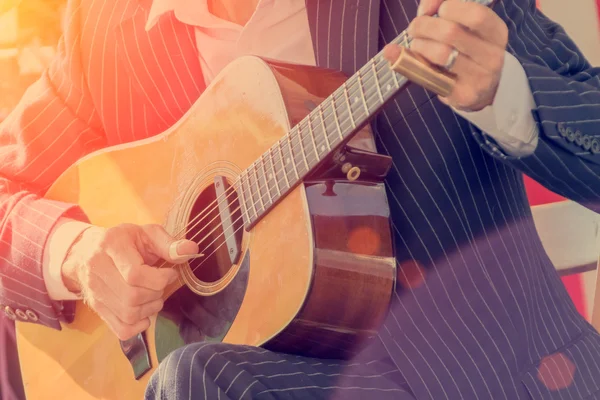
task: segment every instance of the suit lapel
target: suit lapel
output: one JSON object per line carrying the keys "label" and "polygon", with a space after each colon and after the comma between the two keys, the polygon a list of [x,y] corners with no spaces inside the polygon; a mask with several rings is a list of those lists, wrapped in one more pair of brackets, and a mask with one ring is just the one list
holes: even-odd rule
{"label": "suit lapel", "polygon": [[344,71],[348,75],[352,74],[378,52],[378,39],[380,0],[306,0],[306,4],[317,64],[318,67],[330,68]]}
{"label": "suit lapel", "polygon": [[184,113],[199,96],[205,87],[194,38],[193,28],[177,21],[172,12],[162,16],[154,27],[146,33],[145,27],[148,15],[149,1],[142,0],[130,16],[124,19],[114,32],[117,43],[117,55],[132,77],[132,85],[148,102],[150,111],[154,112],[168,123],[173,123]]}

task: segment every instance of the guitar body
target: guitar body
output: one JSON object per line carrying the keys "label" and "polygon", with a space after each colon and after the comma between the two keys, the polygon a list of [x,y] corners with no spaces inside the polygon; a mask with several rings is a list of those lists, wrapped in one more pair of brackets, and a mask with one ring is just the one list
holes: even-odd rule
{"label": "guitar body", "polygon": [[[274,350],[319,357],[350,357],[377,330],[387,311],[396,280],[388,207],[383,182],[375,180],[348,180],[332,156],[294,188],[248,230],[241,229],[239,257],[232,266],[226,247],[213,246],[204,259],[198,259],[180,267],[180,280],[145,336],[152,370],[169,351],[198,340],[262,346]],[[90,155],[66,171],[48,192],[46,197],[80,205],[93,224],[107,227],[125,223],[163,225],[174,236],[196,238],[199,229],[219,222],[219,213],[194,227],[198,210],[207,208],[214,199],[214,177],[221,176],[231,182],[347,78],[337,72],[272,63],[248,56],[229,65],[173,128],[150,139],[109,148]],[[18,347],[26,392],[29,399],[142,399],[150,372],[136,380],[131,366],[115,336],[88,306],[78,302],[75,320],[58,331],[33,324],[17,323]],[[375,152],[374,142],[367,124],[348,144],[368,152]],[[209,244],[222,230],[200,239]]]}

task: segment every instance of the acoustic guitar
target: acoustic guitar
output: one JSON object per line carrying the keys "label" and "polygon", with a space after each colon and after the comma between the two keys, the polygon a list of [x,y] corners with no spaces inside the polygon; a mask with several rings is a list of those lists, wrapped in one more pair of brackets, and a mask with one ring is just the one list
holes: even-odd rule
{"label": "acoustic guitar", "polygon": [[[314,357],[349,358],[376,333],[387,312],[395,284],[396,266],[384,179],[392,163],[389,157],[377,154],[369,120],[412,80],[444,96],[452,90],[453,78],[403,50],[392,64],[380,53],[349,78],[336,71],[277,63],[255,57],[239,58],[224,69],[177,124],[164,133],[145,140],[104,149],[82,159],[62,174],[46,194],[47,198],[80,205],[93,224],[108,227],[123,223],[163,225],[174,237],[195,240],[204,256],[179,267],[180,280],[167,289],[165,307],[153,320],[149,331],[121,343],[92,310],[78,302],[75,320],[58,331],[33,324],[17,323],[17,340],[26,392],[29,399],[142,399],[149,376],[168,353],[190,342],[209,341],[251,345]],[[406,44],[406,35],[398,36],[396,44]]]}

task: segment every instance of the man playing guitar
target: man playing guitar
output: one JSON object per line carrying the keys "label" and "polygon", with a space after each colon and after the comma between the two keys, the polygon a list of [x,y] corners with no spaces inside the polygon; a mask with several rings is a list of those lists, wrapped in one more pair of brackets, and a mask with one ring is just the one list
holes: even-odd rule
{"label": "man playing guitar", "polygon": [[386,182],[394,228],[399,282],[388,315],[377,337],[353,361],[319,360],[242,345],[197,343],[172,352],[152,375],[145,398],[264,399],[305,398],[496,399],[600,398],[600,336],[575,310],[536,235],[520,174],[526,173],[550,189],[594,209],[600,197],[600,70],[591,67],[563,30],[536,9],[534,0],[501,0],[491,8],[469,1],[413,0],[70,0],[64,33],[55,63],[28,91],[15,111],[0,126],[0,188],[2,225],[0,231],[0,305],[12,319],[58,328],[73,318],[73,300],[83,299],[123,341],[149,328],[150,318],[162,310],[164,289],[178,277],[175,269],[151,267],[160,259],[179,264],[201,255],[195,241],[173,239],[162,226],[122,224],[107,228],[90,224],[78,206],[40,198],[60,174],[78,159],[98,149],[152,137],[175,123],[226,65],[240,56],[251,54],[283,62],[337,69],[351,75],[407,28],[413,52],[455,75],[456,85],[447,97],[437,97],[415,85],[401,94],[373,120],[378,150],[394,160]]}

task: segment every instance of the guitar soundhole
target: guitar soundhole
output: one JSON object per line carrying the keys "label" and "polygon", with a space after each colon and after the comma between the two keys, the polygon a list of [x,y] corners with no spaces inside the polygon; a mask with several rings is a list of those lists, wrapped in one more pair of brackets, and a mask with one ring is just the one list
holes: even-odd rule
{"label": "guitar soundhole", "polygon": [[[217,202],[215,186],[210,184],[199,196],[192,207],[191,219],[188,223],[188,231],[187,238],[198,243],[200,251],[204,257],[194,259],[189,262],[192,271],[197,279],[204,282],[215,282],[224,277],[233,264],[232,257],[240,247],[243,228],[243,222],[237,194],[230,186],[226,191],[226,195],[220,195]],[[223,208],[221,213],[219,207]]]}

